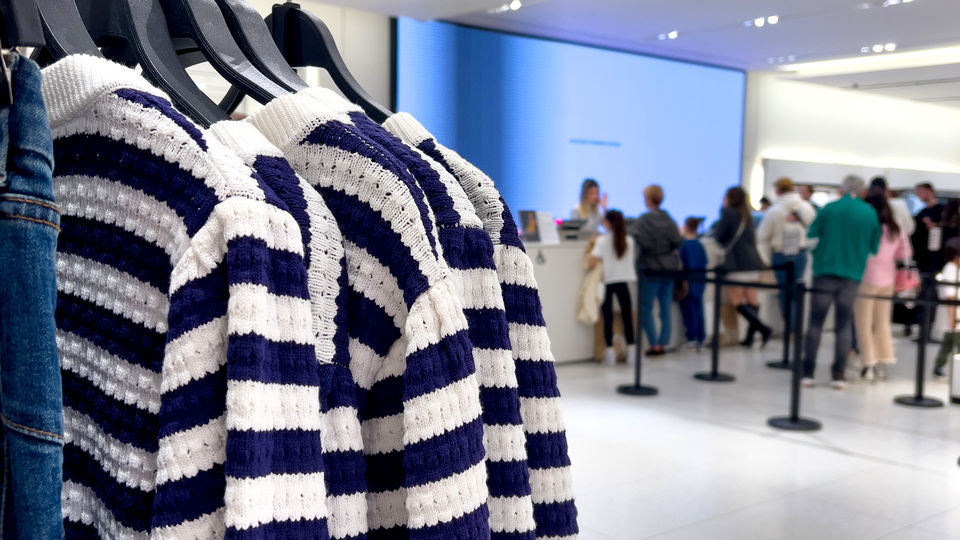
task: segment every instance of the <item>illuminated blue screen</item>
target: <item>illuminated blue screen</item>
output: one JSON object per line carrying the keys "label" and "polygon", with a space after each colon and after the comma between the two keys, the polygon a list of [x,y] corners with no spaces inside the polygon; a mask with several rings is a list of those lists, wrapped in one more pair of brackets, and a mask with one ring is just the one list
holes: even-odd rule
{"label": "illuminated blue screen", "polygon": [[582,179],[594,177],[609,196],[609,205],[635,217],[644,211],[642,188],[651,182],[663,185],[666,195],[664,206],[679,223],[688,215],[716,217],[726,187],[740,184],[745,74],[738,71],[463,27],[446,23],[424,22],[400,18],[397,31],[397,108],[415,115],[442,145],[450,146],[493,178],[512,211],[529,210],[549,211],[556,217],[567,218],[578,201]]}

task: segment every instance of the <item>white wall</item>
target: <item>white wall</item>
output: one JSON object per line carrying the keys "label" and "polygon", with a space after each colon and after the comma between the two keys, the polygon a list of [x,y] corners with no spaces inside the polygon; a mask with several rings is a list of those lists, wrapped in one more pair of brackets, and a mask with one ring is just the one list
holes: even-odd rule
{"label": "white wall", "polygon": [[[891,168],[960,173],[960,109],[911,101],[779,78],[775,73],[750,72],[747,78],[747,100],[745,120],[743,182],[756,202],[765,189],[762,159],[771,159],[854,165],[883,169]],[[960,190],[960,185],[942,187]]]}
{"label": "white wall", "polygon": [[[299,0],[300,7],[317,15],[330,29],[347,66],[362,87],[376,100],[385,106],[390,107],[392,58],[391,51],[390,18],[384,15],[335,6],[312,0]],[[314,68],[307,68],[302,74],[306,81],[312,85],[336,89],[332,81],[324,71]],[[283,0],[248,0],[263,16],[268,15],[273,5]],[[240,110],[249,112],[258,106],[247,98]]]}

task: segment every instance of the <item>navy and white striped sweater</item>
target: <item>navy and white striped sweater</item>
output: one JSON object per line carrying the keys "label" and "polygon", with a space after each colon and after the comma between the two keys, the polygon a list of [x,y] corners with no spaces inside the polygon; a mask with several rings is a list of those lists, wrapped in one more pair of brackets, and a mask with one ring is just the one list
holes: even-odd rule
{"label": "navy and white striped sweater", "polygon": [[260,175],[287,206],[300,227],[303,240],[313,318],[318,375],[321,382],[321,437],[326,483],[330,538],[358,540],[367,537],[367,512],[365,466],[356,392],[349,368],[347,325],[347,275],[342,236],[334,217],[317,191],[294,172],[280,151],[249,123],[225,121],[212,125],[210,132],[231,149]]}
{"label": "navy and white striped sweater", "polygon": [[349,279],[348,320],[350,367],[360,394],[360,412],[367,469],[369,538],[487,538],[490,533],[479,388],[465,319],[452,276],[440,258],[436,232],[423,193],[401,163],[380,146],[362,134],[348,114],[358,109],[327,90],[310,89],[276,99],[248,120],[282,150],[293,168],[318,190],[336,218],[344,238]]}
{"label": "navy and white striped sweater", "polygon": [[523,421],[526,434],[537,535],[540,539],[565,540],[575,538],[578,532],[565,430],[560,407],[556,375],[532,264],[525,251],[512,215],[490,178],[455,152],[439,144],[426,129],[409,114],[398,113],[386,121],[384,126],[407,143],[416,147],[445,167],[460,183],[470,200],[495,246],[494,258],[503,293],[513,354],[516,364]]}
{"label": "navy and white striped sweater", "polygon": [[490,523],[493,538],[515,540],[536,538],[529,473],[517,386],[516,369],[512,356],[503,297],[494,262],[494,247],[472,205],[461,187],[448,171],[418,150],[411,147],[361,113],[356,111],[350,115],[355,125],[404,164],[423,190],[435,216],[444,257],[454,276],[469,325],[469,334],[477,367],[483,417],[488,476]]}
{"label": "navy and white striped sweater", "polygon": [[316,440],[320,426],[318,381],[306,366],[316,364],[302,239],[298,225],[279,199],[234,155],[174,110],[167,99],[133,71],[99,58],[74,55],[43,71],[43,92],[54,136],[56,197],[64,212],[58,254],[57,336],[63,371],[65,442],[63,505],[67,537],[140,538],[256,538],[309,535],[321,538],[325,527],[325,492]]}

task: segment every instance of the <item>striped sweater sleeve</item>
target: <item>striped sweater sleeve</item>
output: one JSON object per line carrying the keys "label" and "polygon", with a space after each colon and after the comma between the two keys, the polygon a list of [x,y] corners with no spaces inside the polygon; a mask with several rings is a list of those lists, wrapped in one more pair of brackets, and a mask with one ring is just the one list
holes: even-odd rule
{"label": "striped sweater sleeve", "polygon": [[[349,369],[346,301],[347,297],[346,266],[342,237],[333,217],[319,193],[294,172],[280,151],[248,123],[226,121],[212,125],[211,132],[245,161],[287,206],[299,226],[304,247],[304,259],[307,269],[307,281],[312,313],[312,326],[316,356],[316,366],[302,366],[306,373],[313,371],[320,382],[320,400],[321,404],[320,437],[298,442],[302,452],[321,450],[323,458],[322,468],[317,464],[317,472],[323,471],[327,492],[328,527],[331,539],[365,539],[367,528],[366,484],[361,432],[356,394]],[[302,537],[320,538],[320,535],[306,535]]]}
{"label": "striped sweater sleeve", "polygon": [[476,365],[483,411],[484,439],[487,461],[491,534],[494,539],[535,539],[535,527],[525,440],[521,416],[515,364],[512,356],[503,297],[494,262],[494,247],[466,194],[450,173],[419,150],[408,145],[392,134],[393,126],[388,122],[383,128],[358,112],[352,118],[371,138],[381,144],[405,165],[425,192],[436,217],[440,231],[439,238],[463,303]]}
{"label": "striped sweater sleeve", "polygon": [[329,91],[311,89],[275,100],[249,120],[283,151],[293,168],[318,190],[336,219],[344,239],[349,281],[348,322],[350,369],[359,392],[364,454],[367,468],[369,538],[486,538],[490,536],[479,389],[464,314],[448,269],[441,262],[433,224],[423,193],[403,166],[384,149],[359,131],[348,114],[357,109]]}
{"label": "striped sweater sleeve", "polygon": [[532,263],[526,254],[511,212],[488,176],[453,151],[440,145],[410,114],[398,113],[389,121],[403,126],[405,139],[445,167],[460,183],[476,210],[495,246],[495,262],[503,293],[513,355],[516,365],[524,428],[526,432],[531,484],[538,538],[554,540],[575,538],[578,532],[565,428],[562,418],[556,375]]}

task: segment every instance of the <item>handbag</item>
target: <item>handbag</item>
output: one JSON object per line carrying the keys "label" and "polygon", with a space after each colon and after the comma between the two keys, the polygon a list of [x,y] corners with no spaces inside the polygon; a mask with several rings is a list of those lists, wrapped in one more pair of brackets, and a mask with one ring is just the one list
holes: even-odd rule
{"label": "handbag", "polygon": [[908,268],[896,270],[894,289],[896,293],[900,293],[916,289],[920,284],[920,280],[916,271]]}
{"label": "handbag", "polygon": [[690,287],[688,281],[684,279],[677,279],[674,286],[673,293],[673,299],[678,302],[682,300],[688,296],[690,291]]}
{"label": "handbag", "polygon": [[[727,256],[732,250],[744,233],[746,225],[746,220],[741,220],[740,224],[731,242],[716,253],[715,266],[720,267],[724,266]],[[717,241],[717,247],[721,247]]]}

